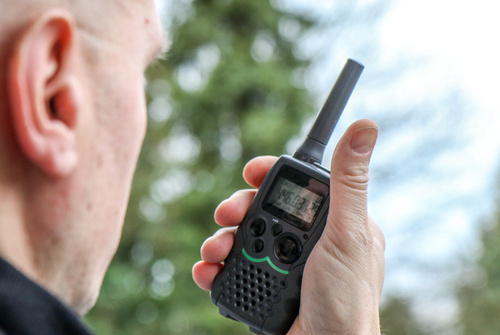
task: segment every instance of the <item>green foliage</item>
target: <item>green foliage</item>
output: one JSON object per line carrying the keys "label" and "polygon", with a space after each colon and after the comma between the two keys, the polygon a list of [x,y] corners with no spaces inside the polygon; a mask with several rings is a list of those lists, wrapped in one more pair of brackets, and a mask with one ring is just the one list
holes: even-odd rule
{"label": "green foliage", "polygon": [[399,297],[392,297],[384,306],[380,313],[382,334],[387,335],[395,334],[402,335],[425,335],[418,322],[414,318],[409,308],[409,304],[407,300]]}
{"label": "green foliage", "polygon": [[463,279],[470,279],[462,285],[459,290],[458,295],[462,311],[461,316],[461,324],[463,328],[463,334],[478,334],[483,335],[498,334],[500,329],[500,243],[500,213],[499,211],[495,225],[484,230],[482,237],[484,252],[472,276],[468,276]]}
{"label": "green foliage", "polygon": [[199,289],[191,279],[191,267],[199,258],[200,245],[218,228],[213,220],[213,212],[219,202],[238,189],[248,187],[240,176],[244,164],[254,156],[267,154],[278,155],[282,153],[289,138],[300,131],[300,125],[314,113],[307,91],[293,86],[290,79],[295,70],[308,66],[308,61],[295,59],[293,52],[293,42],[284,38],[278,31],[280,19],[294,20],[304,32],[313,24],[304,18],[280,12],[267,1],[218,1],[200,0],[193,2],[186,20],[180,23],[175,19],[171,32],[173,43],[168,58],[150,69],[148,75],[149,128],[137,170],[121,244],[106,276],[97,305],[87,317],[90,326],[99,334],[248,334],[247,327],[221,317],[206,292]]}

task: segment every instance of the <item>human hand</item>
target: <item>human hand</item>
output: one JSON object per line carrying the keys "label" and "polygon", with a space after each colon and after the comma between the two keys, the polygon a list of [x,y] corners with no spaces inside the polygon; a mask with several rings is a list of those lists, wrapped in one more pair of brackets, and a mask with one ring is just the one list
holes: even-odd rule
{"label": "human hand", "polygon": [[[384,237],[377,225],[368,217],[367,208],[368,165],[377,135],[377,128],[374,122],[367,120],[360,120],[350,127],[339,142],[332,159],[331,172],[331,199],[329,216],[323,233],[309,257],[305,266],[301,292],[301,302],[299,314],[288,334],[380,334],[379,315],[379,306],[384,274]],[[203,261],[197,263],[193,269],[193,277],[198,285],[205,290],[210,290],[215,277],[223,268],[222,262],[227,256],[234,242],[234,228],[241,222],[255,194],[256,190],[243,190],[237,192],[220,204],[215,213],[216,222],[221,226],[228,227],[220,230],[203,244],[201,251]],[[251,186],[259,187],[267,172],[278,158],[268,156],[256,158],[248,163],[244,171],[244,178]]]}

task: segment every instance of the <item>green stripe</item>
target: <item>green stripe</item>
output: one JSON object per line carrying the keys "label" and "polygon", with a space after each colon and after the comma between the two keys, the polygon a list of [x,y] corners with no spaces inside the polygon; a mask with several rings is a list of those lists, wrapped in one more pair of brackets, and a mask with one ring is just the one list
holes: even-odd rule
{"label": "green stripe", "polygon": [[242,252],[245,257],[250,261],[256,263],[264,262],[267,261],[270,266],[275,270],[283,274],[288,275],[289,272],[285,270],[283,270],[279,268],[274,264],[273,263],[267,255],[265,258],[256,259],[248,255],[245,249],[243,249]]}

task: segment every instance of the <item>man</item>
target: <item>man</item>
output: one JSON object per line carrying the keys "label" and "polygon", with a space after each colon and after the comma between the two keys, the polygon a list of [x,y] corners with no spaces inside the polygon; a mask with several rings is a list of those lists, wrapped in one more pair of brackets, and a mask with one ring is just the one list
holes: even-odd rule
{"label": "man", "polygon": [[[106,270],[119,242],[133,174],[145,131],[146,114],[143,90],[143,72],[161,48],[163,39],[153,0],[122,1],[118,0],[0,0],[0,181],[0,334],[90,334],[78,319],[94,305]],[[378,306],[383,274],[383,238],[376,226],[368,221],[366,211],[367,164],[376,138],[376,127],[371,121],[360,121],[349,130],[336,151],[333,166],[332,216],[321,242],[308,263],[304,281],[301,314],[291,332],[317,334],[334,331],[361,334],[378,334]],[[232,242],[230,233],[224,231],[204,244],[202,261],[193,269],[197,284],[208,289]],[[254,191],[242,191],[220,205],[215,217],[221,225],[236,225]],[[251,185],[257,186],[274,158],[264,157],[250,162],[244,174]],[[321,321],[312,324],[312,316]]]}
{"label": "man", "polygon": [[162,33],[153,0],[120,1],[24,0],[0,0],[0,22],[2,29],[0,44],[0,254],[3,259],[0,272],[0,329],[9,334],[78,334],[73,321],[57,303],[15,272],[11,265],[52,294],[79,315],[84,315],[95,303],[103,277],[119,241],[132,178],[146,126],[146,111],[144,97],[144,70],[162,47]]}

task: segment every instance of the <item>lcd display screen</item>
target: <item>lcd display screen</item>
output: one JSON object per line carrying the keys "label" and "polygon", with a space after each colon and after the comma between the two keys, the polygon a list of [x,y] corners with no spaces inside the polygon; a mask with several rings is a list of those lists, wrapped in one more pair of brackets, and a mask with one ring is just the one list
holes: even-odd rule
{"label": "lcd display screen", "polygon": [[325,194],[328,190],[327,186],[314,179],[307,177],[303,174],[296,172],[292,175],[289,173],[282,173],[268,192],[262,208],[282,219],[287,221],[304,230],[308,230],[312,225],[315,218],[323,202]]}

